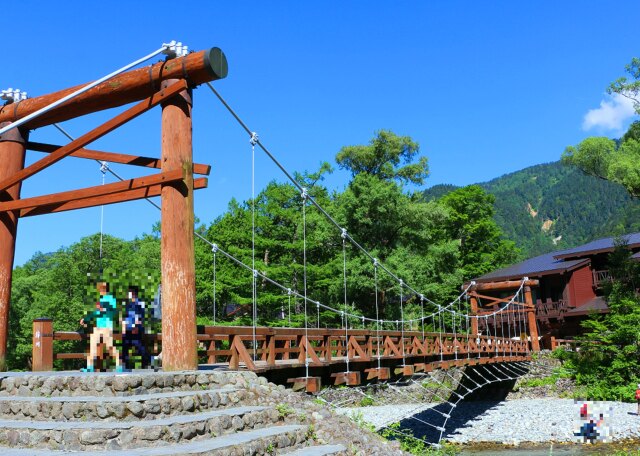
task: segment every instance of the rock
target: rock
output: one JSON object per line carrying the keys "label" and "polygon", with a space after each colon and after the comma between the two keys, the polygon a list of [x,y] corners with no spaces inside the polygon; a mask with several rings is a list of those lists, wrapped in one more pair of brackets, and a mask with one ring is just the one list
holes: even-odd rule
{"label": "rock", "polygon": [[104,404],[98,404],[96,407],[96,414],[99,418],[104,419],[110,416],[110,414],[107,408]]}
{"label": "rock", "polygon": [[93,445],[102,444],[106,442],[107,436],[106,432],[102,430],[90,430],[88,431],[83,431],[80,435],[80,443],[87,445]]}
{"label": "rock", "polygon": [[144,409],[143,405],[139,402],[130,402],[127,404],[127,408],[134,416],[138,417],[142,417],[144,414]]}
{"label": "rock", "polygon": [[154,399],[147,401],[144,405],[146,413],[155,415],[160,413],[161,412],[161,408],[160,403],[157,399]]}
{"label": "rock", "polygon": [[156,381],[156,379],[154,375],[146,375],[142,377],[141,381],[141,385],[143,388],[148,389],[152,388]]}
{"label": "rock", "polygon": [[79,412],[80,407],[79,403],[75,402],[67,402],[63,404],[62,409],[62,415],[68,420],[72,420]]}
{"label": "rock", "polygon": [[122,392],[127,391],[128,387],[128,382],[126,376],[122,375],[119,375],[114,378],[112,382],[112,387],[114,391],[118,392]]}
{"label": "rock", "polygon": [[143,430],[145,431],[140,434],[140,440],[153,441],[160,440],[162,436],[162,428],[159,426],[154,426]]}

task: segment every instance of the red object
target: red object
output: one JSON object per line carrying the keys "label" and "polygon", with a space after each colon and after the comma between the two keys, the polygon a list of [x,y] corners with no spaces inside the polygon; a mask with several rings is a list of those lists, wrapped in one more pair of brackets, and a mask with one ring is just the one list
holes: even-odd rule
{"label": "red object", "polygon": [[635,392],[635,398],[636,400],[640,400],[640,389],[637,389]]}
{"label": "red object", "polygon": [[[582,417],[586,417],[587,415],[587,405],[586,403],[582,405],[580,409],[580,416]],[[638,392],[637,390],[636,395],[637,397]]]}

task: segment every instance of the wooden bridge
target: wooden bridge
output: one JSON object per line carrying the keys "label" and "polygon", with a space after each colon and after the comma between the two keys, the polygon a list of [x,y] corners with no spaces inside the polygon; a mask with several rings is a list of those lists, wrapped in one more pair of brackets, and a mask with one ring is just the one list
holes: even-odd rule
{"label": "wooden bridge", "polygon": [[[349,329],[259,327],[255,329],[256,350],[253,349],[254,328],[242,326],[200,326],[198,333],[200,358],[207,366],[224,367],[234,370],[250,370],[264,375],[278,371],[295,375],[287,381],[294,384],[294,388],[315,392],[320,388],[320,376],[294,376],[307,366],[332,371],[333,384],[360,385],[365,374],[367,380],[386,380],[400,376],[410,376],[415,373],[479,364],[513,362],[531,360],[529,340],[435,332]],[[54,353],[53,341],[86,341],[86,336],[77,332],[53,331],[52,319],[34,320],[33,371],[53,370],[53,360],[85,359],[85,352],[65,353]],[[148,336],[150,344],[162,339],[161,335]]]}

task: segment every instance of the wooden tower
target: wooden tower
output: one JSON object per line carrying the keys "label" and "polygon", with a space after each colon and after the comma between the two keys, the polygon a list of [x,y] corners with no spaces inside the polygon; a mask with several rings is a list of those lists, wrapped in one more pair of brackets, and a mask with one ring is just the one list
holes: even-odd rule
{"label": "wooden tower", "polygon": [[[218,48],[212,48],[123,73],[58,106],[18,127],[0,135],[0,369],[5,365],[12,276],[18,221],[24,217],[103,205],[161,195],[163,318],[162,322],[163,366],[165,370],[197,369],[196,334],[193,191],[207,186],[206,178],[194,178],[194,173],[208,175],[210,166],[193,163],[191,110],[192,104],[191,89],[201,84],[227,77],[226,55]],[[116,183],[23,199],[19,198],[23,181],[68,156],[160,169],[160,173]],[[85,149],[87,145],[158,105],[162,107],[162,147],[160,159]],[[110,108],[131,104],[136,104],[64,146],[28,142],[30,130]],[[82,85],[53,93],[8,104],[0,108],[0,128],[18,120],[74,92]],[[24,168],[26,150],[45,152],[47,156]]]}

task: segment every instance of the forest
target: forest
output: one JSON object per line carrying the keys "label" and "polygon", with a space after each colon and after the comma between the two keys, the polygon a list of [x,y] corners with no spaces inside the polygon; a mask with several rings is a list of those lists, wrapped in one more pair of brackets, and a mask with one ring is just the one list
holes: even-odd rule
{"label": "forest", "polygon": [[[369,144],[343,147],[336,155],[335,165],[324,163],[318,171],[298,173],[295,178],[335,221],[369,253],[412,288],[435,302],[445,302],[457,296],[464,281],[514,262],[520,255],[514,243],[506,239],[494,218],[495,197],[476,185],[456,189],[439,198],[426,200],[421,191],[407,191],[408,183],[423,187],[429,172],[427,157],[420,155],[419,145],[409,137],[383,130],[375,133]],[[289,183],[272,181],[256,196],[255,201],[231,201],[226,212],[208,225],[197,222],[196,232],[248,266],[254,262],[261,274],[301,294],[305,293],[310,299],[357,314],[375,316],[375,301],[379,304],[380,318],[400,319],[399,303],[402,296],[405,318],[419,315],[419,298],[378,267],[376,272],[371,258],[343,238],[341,231],[313,205],[304,205],[298,188]],[[28,369],[31,355],[32,322],[34,318],[51,317],[56,330],[79,330],[79,321],[96,300],[95,283],[103,278],[111,282],[116,299],[123,299],[126,286],[133,284],[141,286],[141,299],[150,302],[160,281],[160,227],[157,223],[148,233],[129,241],[98,233],[52,253],[37,253],[27,263],[14,269],[7,364],[9,369]],[[241,267],[203,241],[195,239],[197,317],[200,324],[251,324],[253,271]],[[305,318],[302,303],[269,281],[258,278],[256,285],[258,324],[303,326]],[[334,165],[349,171],[351,178],[343,191],[330,192],[323,184],[323,178],[333,170]],[[309,309],[308,324],[326,326],[339,324],[340,316],[331,312],[316,313],[316,309]],[[255,220],[255,258],[252,247],[253,216]]]}
{"label": "forest", "polygon": [[[565,248],[570,248],[600,238],[640,231],[640,201],[631,197],[622,185],[604,180],[584,173],[574,166],[567,166],[559,161],[532,166],[479,184],[485,191],[495,196],[495,219],[507,238],[514,241],[521,250],[522,259]],[[457,187],[450,185],[438,185],[424,191],[426,199],[438,198]]]}

